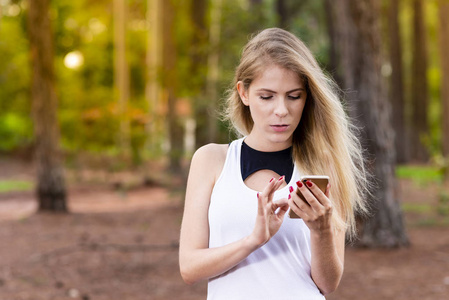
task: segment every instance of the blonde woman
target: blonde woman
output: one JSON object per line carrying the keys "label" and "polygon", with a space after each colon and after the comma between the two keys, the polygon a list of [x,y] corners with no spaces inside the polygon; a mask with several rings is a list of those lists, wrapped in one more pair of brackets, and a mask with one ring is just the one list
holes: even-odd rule
{"label": "blonde woman", "polygon": [[[337,288],[342,277],[344,262],[345,235],[354,236],[354,213],[365,210],[362,192],[366,190],[366,178],[360,146],[355,137],[332,81],[327,78],[306,46],[294,35],[282,29],[272,28],[261,32],[251,39],[244,49],[227,102],[227,116],[242,137],[227,145],[209,144],[197,150],[192,160],[188,181],[180,241],[180,269],[183,279],[189,284],[208,279],[208,299],[322,299]],[[325,192],[320,191],[313,181],[301,182],[299,177],[305,175],[328,175],[331,180]],[[288,210],[295,212],[301,218],[289,218]],[[304,200],[298,196],[299,191],[304,195]]]}

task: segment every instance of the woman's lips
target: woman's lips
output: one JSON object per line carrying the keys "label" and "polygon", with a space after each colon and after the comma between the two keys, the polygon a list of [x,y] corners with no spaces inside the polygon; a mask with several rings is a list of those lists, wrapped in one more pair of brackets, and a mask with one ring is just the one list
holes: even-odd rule
{"label": "woman's lips", "polygon": [[282,124],[280,125],[270,125],[271,129],[272,127],[274,131],[278,132],[282,132],[286,131],[289,127],[289,125]]}

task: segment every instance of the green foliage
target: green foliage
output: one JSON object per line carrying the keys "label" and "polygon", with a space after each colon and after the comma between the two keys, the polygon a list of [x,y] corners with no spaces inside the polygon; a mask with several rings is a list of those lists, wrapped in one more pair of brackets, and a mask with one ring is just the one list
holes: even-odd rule
{"label": "green foliage", "polygon": [[[148,124],[149,106],[145,99],[146,70],[145,65],[147,43],[146,0],[127,0],[128,18],[126,33],[127,53],[130,75],[130,103],[125,116],[119,116],[113,85],[114,78],[113,61],[114,54],[112,0],[87,1],[58,0],[51,2],[51,18],[54,37],[56,83],[59,106],[58,115],[61,128],[61,140],[64,151],[69,154],[87,151],[112,155],[119,153],[117,138],[120,118],[130,120],[132,160],[137,164],[145,157],[163,155],[163,151],[147,153],[145,147],[146,135],[145,128]],[[28,42],[26,31],[26,0],[1,1],[2,15],[0,22],[0,151],[11,151],[32,145],[32,125],[30,95],[30,71]],[[260,5],[254,5],[248,0],[222,0],[220,43],[218,47],[220,72],[217,87],[220,101],[230,84],[243,47],[253,33],[268,27],[279,26],[279,18],[275,10],[276,0],[263,0]],[[176,68],[177,96],[190,99],[193,107],[206,106],[211,99],[207,99],[204,88],[207,71],[207,60],[193,73],[192,53],[201,53],[206,56],[212,50],[207,42],[194,49],[191,44],[194,33],[191,20],[192,0],[173,1],[175,13],[174,36],[177,51]],[[286,2],[291,17],[288,29],[299,36],[310,47],[323,67],[330,64],[328,54],[329,42],[327,34],[324,1],[291,1]],[[441,74],[437,39],[438,35],[437,1],[425,1],[429,48],[429,72],[430,106],[429,111],[430,133],[422,138],[435,158],[441,152],[441,105],[439,99]],[[403,41],[404,70],[410,70],[413,13],[410,1],[405,1],[401,6],[400,19]],[[425,170],[415,170],[402,167],[398,169],[398,176],[411,176],[415,181],[441,180],[441,176]],[[84,62],[79,68],[69,69],[64,64],[65,55],[75,51],[82,54]],[[220,123],[221,143],[233,138],[228,132],[226,124]],[[411,90],[410,72],[404,72],[407,92]],[[206,23],[210,26],[211,1],[207,2]],[[405,110],[408,118],[410,114],[410,103],[406,102]],[[165,75],[159,72],[159,80]]]}
{"label": "green foliage", "polygon": [[401,206],[402,210],[405,212],[419,213],[421,214],[430,213],[434,211],[434,207],[432,205],[424,203],[403,203]]}
{"label": "green foliage", "polygon": [[31,129],[32,125],[30,119],[23,116],[19,114],[12,112],[7,112],[6,114],[2,114],[0,121],[0,135],[2,138],[0,145],[0,151],[10,151],[14,149],[19,145],[26,145],[30,143],[32,138],[31,133]]}
{"label": "green foliage", "polygon": [[8,180],[1,180],[0,183],[0,193],[20,191],[29,191],[33,189],[33,183],[28,181]]}
{"label": "green foliage", "polygon": [[24,12],[22,1],[16,1],[16,3],[10,5],[2,11],[3,15],[0,22],[0,130],[0,151],[11,151],[15,149],[31,145],[32,128],[32,124],[30,120],[31,109],[29,99],[30,74],[28,56],[28,42],[24,30]]}
{"label": "green foliage", "polygon": [[441,190],[439,194],[437,210],[440,215],[445,216],[449,216],[449,192],[446,190]]}
{"label": "green foliage", "polygon": [[439,182],[442,180],[442,176],[441,172],[439,168],[434,166],[398,166],[396,169],[396,174],[398,178],[407,179],[411,179],[418,183]]}

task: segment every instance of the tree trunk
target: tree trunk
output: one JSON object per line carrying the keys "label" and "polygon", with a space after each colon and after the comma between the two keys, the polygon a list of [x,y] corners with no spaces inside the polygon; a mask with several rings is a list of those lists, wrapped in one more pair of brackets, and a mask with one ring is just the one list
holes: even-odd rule
{"label": "tree trunk", "polygon": [[127,157],[130,153],[130,126],[127,111],[129,96],[129,72],[126,57],[126,38],[125,34],[126,28],[126,0],[113,0],[114,27],[114,83],[116,95],[118,95],[118,102],[120,126],[118,139],[121,152]]}
{"label": "tree trunk", "polygon": [[427,60],[427,48],[425,24],[425,14],[422,0],[413,0],[413,8],[414,12],[413,23],[414,36],[413,43],[412,82],[412,115],[411,154],[411,158],[418,162],[426,162],[428,159],[428,152],[422,140],[428,135],[428,105]]}
{"label": "tree trunk", "polygon": [[399,4],[400,0],[392,0],[389,5],[388,20],[390,59],[392,70],[390,84],[390,100],[392,104],[392,123],[395,133],[396,163],[404,163],[407,161],[406,144],[406,139],[407,135],[405,131],[404,106],[405,108],[404,99],[404,91],[402,65],[402,52],[400,31],[398,18],[399,12]]}
{"label": "tree trunk", "polygon": [[209,132],[208,136],[210,142],[215,142],[217,138],[218,127],[217,122],[218,99],[217,86],[219,75],[219,47],[221,32],[221,14],[222,0],[213,0],[211,10],[211,20],[209,36],[211,49],[208,59],[208,69],[206,85],[206,93],[209,103],[208,114],[209,118],[208,123]]}
{"label": "tree trunk", "polygon": [[193,26],[192,48],[191,73],[196,79],[195,83],[196,93],[193,104],[196,124],[195,133],[195,142],[196,148],[198,148],[205,144],[211,142],[209,139],[208,124],[209,120],[208,115],[208,111],[209,99],[206,98],[206,79],[204,75],[207,73],[207,65],[208,55],[207,51],[209,42],[208,39],[208,26],[206,22],[209,1],[205,0],[193,0],[191,8],[191,18]]}
{"label": "tree trunk", "polygon": [[336,39],[337,35],[334,18],[339,16],[334,16],[333,6],[332,2],[333,0],[325,0],[324,3],[326,21],[326,25],[327,31],[329,38],[329,62],[327,70],[333,77],[340,87],[343,81],[340,76],[342,72],[338,72],[338,55],[336,47],[337,43]]}
{"label": "tree trunk", "polygon": [[277,0],[276,3],[276,10],[278,17],[278,25],[280,28],[287,29],[287,27],[289,24],[289,19],[291,14],[289,13],[287,5],[287,0]]}
{"label": "tree trunk", "polygon": [[160,0],[147,0],[147,22],[149,25],[147,40],[147,44],[146,65],[147,73],[145,89],[145,96],[149,109],[149,121],[147,125],[147,149],[155,153],[159,149],[160,137],[160,119],[158,115],[158,112],[160,108],[159,102],[160,96],[160,88],[158,80],[158,74],[159,66],[162,60],[161,45],[161,23]]}
{"label": "tree trunk", "polygon": [[439,0],[439,8],[440,30],[440,46],[441,68],[441,74],[442,72],[441,81],[441,90],[442,112],[442,143],[443,155],[447,158],[449,158],[449,58],[448,54],[449,44],[449,2],[446,0]]}
{"label": "tree trunk", "polygon": [[177,84],[176,67],[176,51],[174,39],[175,34],[174,30],[175,8],[171,0],[165,0],[162,5],[163,30],[163,85],[167,99],[168,109],[168,131],[170,147],[169,154],[170,163],[169,167],[172,172],[178,172],[181,168],[181,160],[183,152],[183,131],[182,127],[178,122],[181,120],[177,117],[176,104],[177,101],[175,93]]}
{"label": "tree trunk", "polygon": [[57,98],[55,88],[55,83],[53,59],[53,42],[50,22],[49,17],[49,0],[34,0],[29,2],[28,26],[32,71],[31,94],[34,123],[35,153],[37,172],[37,186],[36,191],[39,204],[39,210],[44,211],[52,211],[67,212],[66,199],[66,190],[59,146],[59,138],[60,134],[57,118]]}
{"label": "tree trunk", "polygon": [[408,244],[399,203],[398,186],[394,170],[395,155],[394,138],[390,121],[390,109],[381,75],[381,53],[379,11],[378,2],[374,0],[343,0],[337,2],[331,1],[330,6],[335,28],[335,37],[338,62],[338,69],[341,75],[344,90],[348,91],[346,95],[349,106],[349,112],[356,124],[361,130],[361,140],[369,155],[368,168],[376,178],[376,187],[368,200],[372,208],[372,216],[362,223],[360,245],[371,247],[396,247]]}

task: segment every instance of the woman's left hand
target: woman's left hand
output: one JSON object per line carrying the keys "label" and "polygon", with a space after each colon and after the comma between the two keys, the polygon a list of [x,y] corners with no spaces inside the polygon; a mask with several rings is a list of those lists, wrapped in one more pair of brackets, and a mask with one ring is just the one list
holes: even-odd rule
{"label": "woman's left hand", "polygon": [[300,181],[296,182],[300,192],[304,197],[305,201],[299,196],[293,187],[290,187],[290,195],[288,201],[290,208],[300,217],[301,217],[311,231],[326,231],[331,229],[333,206],[330,200],[330,187],[329,183],[324,194],[315,183],[309,180],[305,184]]}

